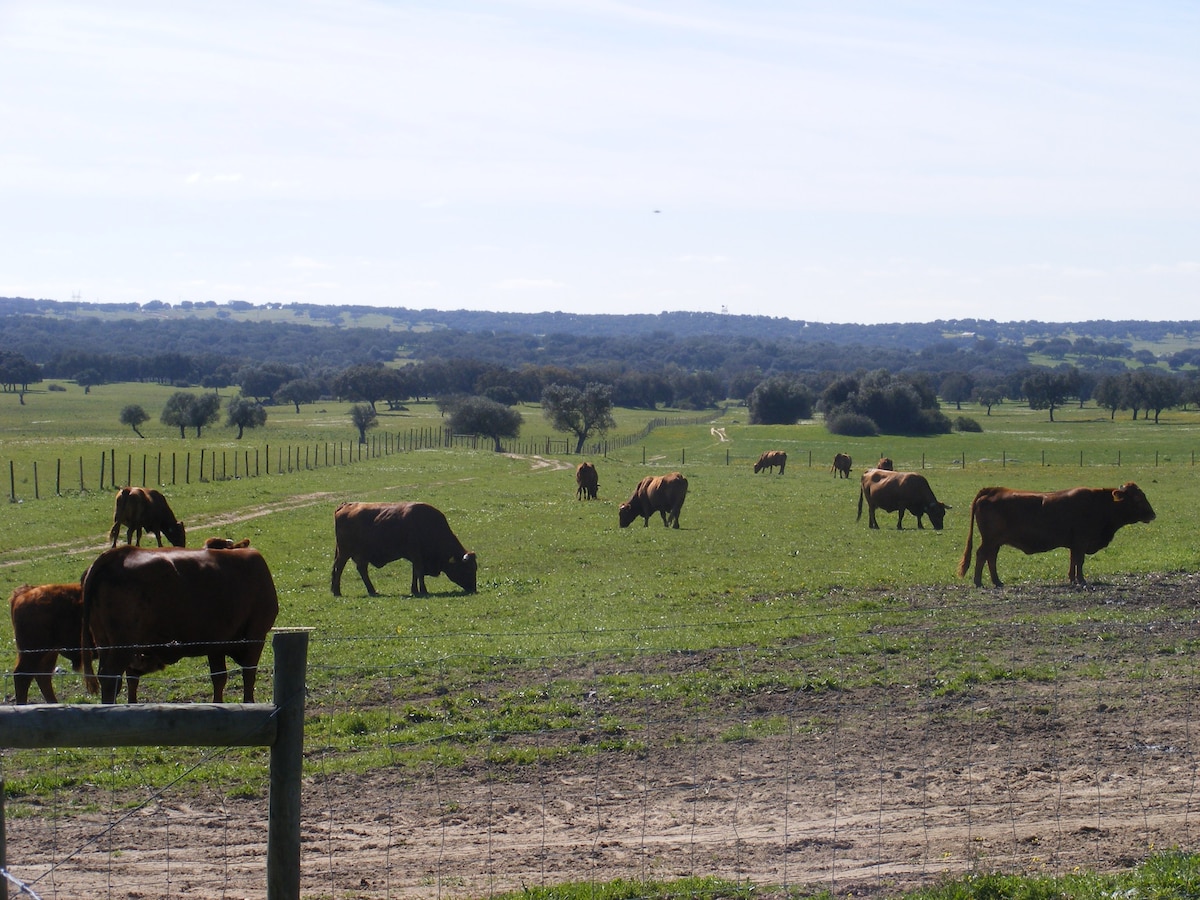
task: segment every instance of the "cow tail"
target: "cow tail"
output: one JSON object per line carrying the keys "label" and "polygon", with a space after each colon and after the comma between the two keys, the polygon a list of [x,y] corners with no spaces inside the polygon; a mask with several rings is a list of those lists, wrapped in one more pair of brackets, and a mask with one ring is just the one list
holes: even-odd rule
{"label": "cow tail", "polygon": [[965,575],[970,565],[973,551],[973,538],[975,518],[975,510],[978,497],[971,502],[968,535],[963,555],[958,565],[957,574],[960,578]]}
{"label": "cow tail", "polygon": [[94,672],[93,665],[93,654],[94,644],[90,631],[90,623],[92,607],[98,580],[87,577],[93,573],[90,566],[83,579],[82,586],[82,608],[80,641],[81,655],[81,664],[84,675],[85,690],[90,694],[98,694],[100,690],[99,682]]}
{"label": "cow tail", "polygon": [[856,519],[856,521],[860,520],[862,512],[863,507],[864,493],[864,489],[860,483],[860,494],[858,502],[858,509]]}

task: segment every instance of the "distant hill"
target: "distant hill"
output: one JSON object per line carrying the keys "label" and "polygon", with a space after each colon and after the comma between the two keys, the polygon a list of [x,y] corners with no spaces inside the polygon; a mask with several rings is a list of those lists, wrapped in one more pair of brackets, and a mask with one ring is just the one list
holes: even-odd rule
{"label": "distant hill", "polygon": [[1010,322],[971,318],[883,324],[826,323],[797,318],[720,314],[703,312],[665,312],[654,314],[505,313],[501,312],[291,304],[254,305],[243,301],[170,304],[162,302],[110,304],[0,297],[0,321],[12,315],[43,316],[62,320],[77,319],[164,321],[203,319],[388,331],[419,335],[445,329],[473,334],[557,335],[612,337],[667,336],[673,338],[719,335],[768,341],[781,340],[917,350],[946,339],[971,337],[1021,345],[1061,337],[1130,342],[1134,344],[1170,344],[1175,349],[1200,346],[1200,320],[1172,321],[1124,320],[1090,320],[1061,323],[1032,321]]}

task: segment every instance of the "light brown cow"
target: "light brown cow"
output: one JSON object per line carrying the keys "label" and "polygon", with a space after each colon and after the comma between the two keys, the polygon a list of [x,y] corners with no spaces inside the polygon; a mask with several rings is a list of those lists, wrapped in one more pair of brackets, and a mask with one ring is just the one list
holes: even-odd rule
{"label": "light brown cow", "polygon": [[864,499],[869,507],[869,527],[873,529],[879,528],[876,518],[876,508],[889,512],[898,511],[897,529],[901,529],[905,511],[910,512],[916,517],[918,529],[923,529],[922,517],[928,515],[934,529],[939,531],[943,528],[945,511],[951,508],[936,499],[925,477],[919,473],[893,472],[877,469],[868,469],[862,474],[857,519],[861,518]]}
{"label": "light brown cow", "polygon": [[[82,593],[80,583],[25,585],[14,590],[9,599],[14,638],[18,651],[14,672],[15,704],[27,704],[31,682],[35,680],[46,703],[58,703],[52,679],[59,654],[69,660],[75,673],[84,671],[81,647]],[[85,687],[89,693],[98,693],[99,685],[89,670],[85,675]]]}
{"label": "light brown cow", "polygon": [[369,595],[378,596],[368,574],[368,565],[380,567],[399,559],[408,559],[412,565],[411,593],[414,597],[428,594],[424,578],[444,574],[468,593],[476,592],[478,564],[475,552],[468,552],[452,531],[444,514],[432,505],[418,502],[367,503],[348,502],[338,506],[334,514],[336,547],[331,580],[331,593],[339,597],[341,574],[348,561],[353,560]]}
{"label": "light brown cow", "polygon": [[629,501],[619,506],[619,526],[625,528],[640,516],[644,518],[644,526],[648,526],[649,518],[656,512],[660,513],[665,527],[679,528],[679,515],[688,490],[688,481],[680,472],[675,472],[659,476],[647,476],[639,483]]}
{"label": "light brown cow", "polygon": [[986,563],[993,584],[1000,587],[996,564],[998,550],[1005,545],[1012,546],[1029,555],[1057,548],[1069,548],[1069,581],[1084,585],[1083,565],[1086,554],[1095,553],[1107,546],[1121,527],[1137,522],[1151,522],[1157,517],[1144,493],[1135,483],[1129,482],[1118,488],[1074,488],[1051,492],[1020,491],[1001,487],[981,488],[971,503],[971,517],[966,546],[958,568],[958,576],[964,576],[971,562],[974,527],[978,523],[980,542],[974,573],[974,584],[982,587],[982,570]]}
{"label": "light brown cow", "polygon": [[164,533],[173,546],[185,547],[185,527],[176,518],[162,493],[153,489],[126,486],[116,495],[113,524],[109,534],[111,546],[115,547],[122,526],[126,527],[126,544],[134,543],[133,536],[136,531],[136,543],[139,547],[144,530],[155,534],[158,546],[162,547],[162,537]]}
{"label": "light brown cow", "polygon": [[849,478],[852,465],[852,460],[850,455],[840,452],[835,455],[830,472],[845,478]]}
{"label": "light brown cow", "polygon": [[222,702],[228,676],[226,656],[242,669],[244,702],[253,702],[258,662],[267,636],[278,614],[278,599],[272,576],[262,555],[255,549],[233,549],[214,552],[203,549],[143,549],[129,545],[104,551],[89,568],[83,579],[82,635],[84,668],[90,664],[92,652],[87,643],[95,644],[102,702],[114,703],[127,674],[129,703],[136,703],[139,678],[188,656],[207,656],[215,702]]}
{"label": "light brown cow", "polygon": [[786,466],[787,456],[786,452],[779,450],[775,450],[762,453],[753,468],[755,475],[764,469],[773,471],[774,467],[778,466],[780,475],[783,475]]}
{"label": "light brown cow", "polygon": [[875,466],[875,468],[886,471],[894,471],[894,465],[893,460],[889,457],[881,457]]}
{"label": "light brown cow", "polygon": [[581,500],[585,499],[590,500],[597,499],[598,491],[598,473],[594,465],[589,462],[582,462],[576,467],[575,478],[577,485],[577,499]]}

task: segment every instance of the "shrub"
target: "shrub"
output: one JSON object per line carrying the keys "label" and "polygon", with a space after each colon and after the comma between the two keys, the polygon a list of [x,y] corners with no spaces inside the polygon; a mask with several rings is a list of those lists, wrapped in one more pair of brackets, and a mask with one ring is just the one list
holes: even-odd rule
{"label": "shrub", "polygon": [[960,416],[954,420],[955,431],[964,432],[971,432],[978,433],[983,431],[981,424],[975,419],[970,417]]}
{"label": "shrub", "polygon": [[869,417],[858,413],[846,412],[836,414],[826,420],[827,430],[831,433],[846,436],[862,437],[875,436],[880,433],[876,423]]}

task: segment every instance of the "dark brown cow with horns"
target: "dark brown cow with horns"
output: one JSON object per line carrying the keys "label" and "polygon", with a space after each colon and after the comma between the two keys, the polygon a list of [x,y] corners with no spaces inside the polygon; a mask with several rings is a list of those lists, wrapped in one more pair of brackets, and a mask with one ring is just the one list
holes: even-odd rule
{"label": "dark brown cow with horns", "polygon": [[111,546],[115,547],[122,526],[126,527],[126,544],[134,543],[133,536],[136,531],[136,543],[139,547],[144,530],[155,534],[158,546],[163,547],[162,538],[164,534],[173,546],[185,547],[185,527],[176,518],[163,494],[154,489],[127,486],[122,488],[116,495],[113,524],[109,534]]}
{"label": "dark brown cow with horns", "polygon": [[922,517],[928,515],[934,529],[939,531],[943,528],[945,511],[951,508],[937,500],[926,478],[919,473],[903,472],[891,472],[873,468],[865,471],[861,477],[857,519],[861,518],[864,500],[869,508],[869,527],[875,529],[879,528],[876,518],[876,510],[881,509],[886,512],[898,511],[897,529],[902,529],[902,522],[906,510],[916,517],[918,529],[923,529]]}
{"label": "dark brown cow with horns", "polygon": [[852,459],[850,455],[840,452],[835,455],[830,472],[845,478],[849,478],[852,465]]}
{"label": "dark brown cow with horns", "polygon": [[582,462],[576,467],[575,478],[577,486],[577,500],[592,500],[597,498],[598,492],[598,473],[594,465],[589,462]]}
{"label": "dark brown cow with horns", "polygon": [[765,469],[772,471],[777,466],[779,469],[779,474],[783,475],[785,470],[787,459],[787,455],[785,451],[777,450],[763,452],[753,467],[755,475]]}
{"label": "dark brown cow with horns", "polygon": [[665,527],[679,528],[679,515],[688,490],[688,481],[680,472],[675,472],[659,476],[647,476],[639,483],[629,501],[619,506],[619,523],[622,528],[627,527],[639,516],[644,518],[644,526],[648,526],[649,518],[656,512],[660,513]]}
{"label": "dark brown cow with horns", "polygon": [[996,564],[999,547],[1010,545],[1029,555],[1063,547],[1070,550],[1069,581],[1084,585],[1083,565],[1086,554],[1097,552],[1107,546],[1122,526],[1138,522],[1150,523],[1157,517],[1144,493],[1136,484],[1129,482],[1118,488],[1074,488],[1050,492],[1021,491],[1000,487],[987,487],[980,490],[972,502],[967,542],[957,575],[964,576],[971,562],[974,527],[978,524],[980,542],[974,573],[974,584],[982,587],[982,570],[986,563],[993,585],[1001,586]]}
{"label": "dark brown cow with horns", "polygon": [[228,675],[226,656],[242,669],[244,702],[253,702],[258,662],[267,636],[278,613],[278,599],[272,576],[262,555],[255,549],[191,550],[178,548],[152,549],[124,546],[104,551],[89,568],[83,579],[82,642],[84,667],[89,667],[94,643],[102,703],[114,703],[124,675],[128,676],[128,702],[135,703],[140,675],[159,670],[187,656],[207,656],[215,702],[222,702]]}
{"label": "dark brown cow with horns", "polygon": [[408,559],[412,565],[411,593],[414,597],[428,594],[424,578],[444,574],[468,593],[475,593],[477,585],[477,560],[475,552],[468,552],[452,531],[444,514],[429,504],[417,502],[389,502],[377,503],[347,502],[338,506],[334,514],[336,546],[331,582],[333,596],[340,596],[340,578],[346,563],[352,559],[369,595],[378,596],[368,574],[368,565],[380,567],[399,559]]}

